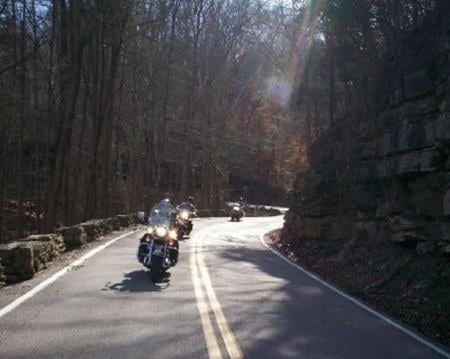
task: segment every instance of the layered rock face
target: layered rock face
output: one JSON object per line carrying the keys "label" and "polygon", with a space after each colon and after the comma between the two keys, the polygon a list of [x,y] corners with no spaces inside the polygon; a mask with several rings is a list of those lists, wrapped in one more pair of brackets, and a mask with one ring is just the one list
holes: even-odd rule
{"label": "layered rock face", "polygon": [[292,205],[287,215],[284,233],[288,241],[300,238],[315,239],[342,239],[346,238],[383,239],[414,245],[418,252],[450,253],[450,31],[445,30],[440,37],[421,32],[405,43],[403,50],[385,76],[382,85],[381,112],[371,123],[360,123],[356,126],[341,125],[321,137],[310,149],[311,166],[307,172],[298,174]]}

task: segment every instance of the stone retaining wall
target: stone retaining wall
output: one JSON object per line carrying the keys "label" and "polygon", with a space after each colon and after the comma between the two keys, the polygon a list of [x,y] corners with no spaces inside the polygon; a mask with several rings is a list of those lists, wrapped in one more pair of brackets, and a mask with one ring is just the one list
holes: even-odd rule
{"label": "stone retaining wall", "polygon": [[11,243],[0,245],[0,288],[5,284],[11,284],[32,278],[36,272],[46,268],[48,263],[65,251],[81,247],[87,243],[94,241],[104,235],[109,233],[114,230],[119,230],[140,222],[136,214],[130,215],[119,215],[115,217],[104,219],[93,220],[70,227],[63,227],[57,230],[56,233],[46,234],[32,235],[26,238]]}

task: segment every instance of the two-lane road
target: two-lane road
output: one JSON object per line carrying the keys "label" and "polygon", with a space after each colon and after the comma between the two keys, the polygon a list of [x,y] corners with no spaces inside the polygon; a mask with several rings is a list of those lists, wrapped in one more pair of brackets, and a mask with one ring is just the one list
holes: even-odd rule
{"label": "two-lane road", "polygon": [[70,270],[56,281],[0,318],[0,358],[32,357],[111,358],[226,358],[230,357],[265,358],[289,357],[294,358],[442,358],[449,355],[421,342],[311,277],[273,253],[261,241],[261,234],[282,226],[282,217],[266,218],[246,218],[242,223],[231,223],[226,219],[198,219],[190,239],[181,242],[180,262],[171,270],[170,282],[156,285],[151,283],[148,271],[135,261],[135,253],[140,232],[124,237]]}

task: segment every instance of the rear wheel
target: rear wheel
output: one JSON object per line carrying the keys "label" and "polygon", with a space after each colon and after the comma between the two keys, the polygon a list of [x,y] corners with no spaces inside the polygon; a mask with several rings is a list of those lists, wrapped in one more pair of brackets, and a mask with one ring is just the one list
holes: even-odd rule
{"label": "rear wheel", "polygon": [[159,282],[161,278],[162,272],[162,270],[163,258],[159,256],[152,256],[150,271],[151,269],[151,280],[154,282]]}

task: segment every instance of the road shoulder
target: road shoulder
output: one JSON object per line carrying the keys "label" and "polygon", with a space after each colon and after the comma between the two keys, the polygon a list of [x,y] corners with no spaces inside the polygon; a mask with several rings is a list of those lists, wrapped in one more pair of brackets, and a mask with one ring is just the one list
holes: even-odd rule
{"label": "road shoulder", "polygon": [[[398,287],[396,291],[392,289],[386,293],[378,292],[374,299],[363,290],[370,289],[376,286],[366,284],[375,282],[374,278],[359,268],[355,268],[354,256],[345,257],[337,248],[343,243],[337,243],[322,245],[316,241],[307,243],[303,243],[294,249],[284,244],[280,238],[281,230],[275,230],[261,237],[261,242],[285,260],[338,293],[393,325],[439,353],[450,358],[448,341],[442,339],[448,337],[448,316],[438,317],[436,322],[425,328],[415,321],[405,320],[405,312],[394,306],[390,306],[394,297],[402,297],[402,287]],[[370,262],[375,257],[368,254],[364,263]],[[450,309],[440,308],[436,309],[443,311]],[[447,329],[442,329],[441,325],[447,326]],[[424,337],[422,333],[429,336],[429,338]],[[301,251],[297,248],[301,246]]]}

